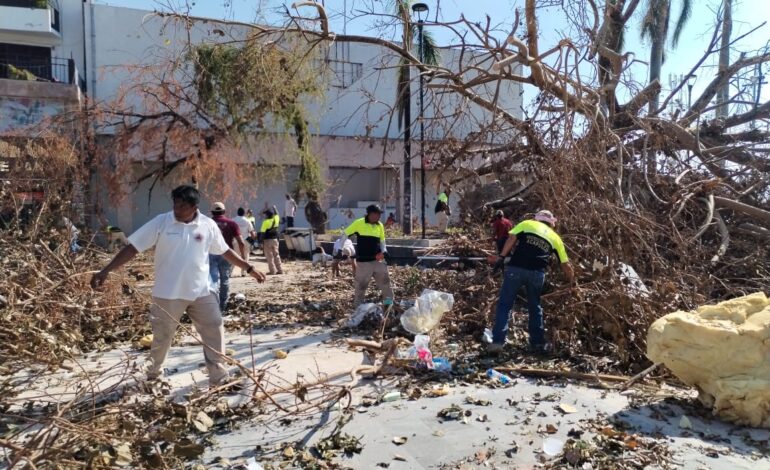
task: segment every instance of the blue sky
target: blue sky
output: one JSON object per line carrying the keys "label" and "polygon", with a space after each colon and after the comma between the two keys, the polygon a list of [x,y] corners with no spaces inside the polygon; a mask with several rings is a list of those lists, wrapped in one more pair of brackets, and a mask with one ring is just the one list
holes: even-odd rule
{"label": "blue sky", "polygon": [[[722,0],[694,0],[693,12],[676,49],[669,47],[663,70],[663,86],[668,87],[669,75],[686,74],[704,52],[713,30],[717,10]],[[486,15],[490,16],[493,25],[498,25],[504,30],[508,30],[513,19],[515,7],[523,7],[523,0],[423,0],[431,8],[429,21],[435,20],[438,9],[438,21],[454,21],[462,14],[471,21],[485,22]],[[281,0],[201,0],[188,0],[192,7],[191,14],[199,16],[271,23],[280,23],[282,10],[293,2]],[[384,18],[362,14],[373,6],[383,12],[391,2],[387,0],[324,0],[330,18],[331,29],[340,33],[346,28],[348,34],[383,35],[383,31],[375,26]],[[734,0],[734,16],[733,38],[737,38],[763,22],[770,23],[770,0]],[[569,35],[569,24],[559,10],[540,14],[541,51],[556,44],[558,40]],[[152,10],[157,9],[163,10],[174,4],[179,12],[187,2],[178,0],[94,0],[94,2]],[[758,30],[735,45],[732,60],[736,60],[740,51],[754,51],[770,44],[770,24],[766,24]],[[650,48],[640,40],[638,20],[641,16],[638,10],[626,36],[626,49],[635,51],[637,59],[646,61]],[[713,55],[704,65],[693,89],[693,98],[708,83],[716,68],[717,56]],[[453,35],[443,32],[441,28],[433,28],[437,42],[441,45],[456,41]],[[634,68],[635,80],[646,83],[646,66],[640,65]],[[770,83],[763,87],[763,101],[770,98]],[[681,0],[673,0],[672,11],[677,16]],[[310,15],[313,9],[302,10]]]}

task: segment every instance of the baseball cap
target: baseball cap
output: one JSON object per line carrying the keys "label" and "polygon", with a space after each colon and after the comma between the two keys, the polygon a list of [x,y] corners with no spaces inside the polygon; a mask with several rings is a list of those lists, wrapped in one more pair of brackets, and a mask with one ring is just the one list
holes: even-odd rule
{"label": "baseball cap", "polygon": [[495,216],[503,217],[504,215],[503,211],[502,210],[498,210],[495,212]]}
{"label": "baseball cap", "polygon": [[366,213],[379,213],[381,214],[383,212],[379,205],[373,204],[366,207]]}
{"label": "baseball cap", "polygon": [[551,211],[547,210],[539,210],[535,215],[535,220],[543,222],[553,226],[557,222],[557,218],[553,215]]}
{"label": "baseball cap", "polygon": [[225,207],[224,203],[220,202],[215,202],[212,206],[211,212],[225,212]]}

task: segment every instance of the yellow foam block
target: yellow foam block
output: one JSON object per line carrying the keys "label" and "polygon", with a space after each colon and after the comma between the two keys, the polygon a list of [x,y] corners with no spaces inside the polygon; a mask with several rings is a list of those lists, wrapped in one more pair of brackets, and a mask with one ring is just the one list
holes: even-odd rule
{"label": "yellow foam block", "polygon": [[647,355],[651,361],[664,364],[684,383],[699,388],[701,401],[723,419],[740,424],[770,428],[770,301],[764,293],[760,292],[720,303],[716,305],[702,306],[691,312],[678,311],[660,318],[651,325],[647,338]]}

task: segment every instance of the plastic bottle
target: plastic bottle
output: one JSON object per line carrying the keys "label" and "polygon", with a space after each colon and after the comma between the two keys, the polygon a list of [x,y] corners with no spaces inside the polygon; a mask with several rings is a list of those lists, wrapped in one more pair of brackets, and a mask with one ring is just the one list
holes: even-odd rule
{"label": "plastic bottle", "polygon": [[497,381],[505,385],[509,385],[512,381],[511,377],[501,373],[491,368],[486,371],[486,376],[494,381]]}

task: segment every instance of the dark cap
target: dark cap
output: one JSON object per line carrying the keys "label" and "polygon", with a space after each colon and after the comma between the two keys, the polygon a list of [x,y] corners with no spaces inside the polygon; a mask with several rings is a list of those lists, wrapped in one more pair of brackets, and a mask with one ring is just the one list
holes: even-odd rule
{"label": "dark cap", "polygon": [[366,212],[367,214],[372,213],[377,213],[382,214],[383,212],[379,205],[373,204],[366,207]]}

